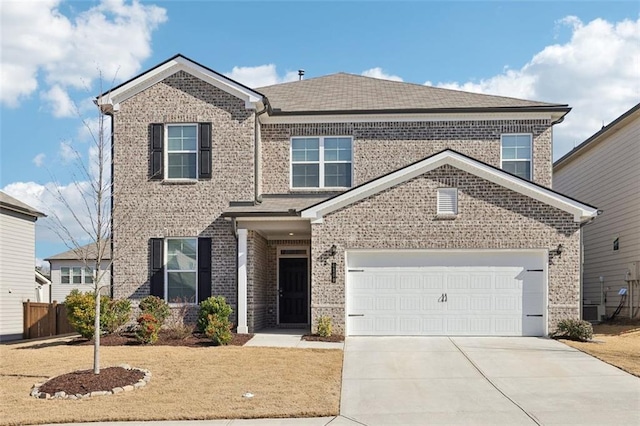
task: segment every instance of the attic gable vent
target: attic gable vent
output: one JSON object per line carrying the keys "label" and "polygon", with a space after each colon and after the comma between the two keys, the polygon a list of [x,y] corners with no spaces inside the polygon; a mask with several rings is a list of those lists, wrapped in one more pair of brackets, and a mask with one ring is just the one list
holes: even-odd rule
{"label": "attic gable vent", "polygon": [[437,194],[437,214],[442,215],[456,215],[458,212],[458,197],[457,188],[439,188]]}

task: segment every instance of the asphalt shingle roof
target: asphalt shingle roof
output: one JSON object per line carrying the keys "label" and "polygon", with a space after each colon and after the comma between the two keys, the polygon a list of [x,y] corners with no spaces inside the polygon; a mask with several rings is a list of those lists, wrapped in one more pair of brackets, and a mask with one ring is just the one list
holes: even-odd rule
{"label": "asphalt shingle roof", "polygon": [[2,207],[35,217],[45,217],[45,214],[37,210],[25,203],[16,199],[5,193],[0,191],[0,206]]}
{"label": "asphalt shingle roof", "polygon": [[291,210],[297,212],[305,208],[323,201],[337,194],[335,193],[320,193],[316,194],[264,194],[260,203],[233,204],[224,211],[224,216],[263,215],[289,215]]}
{"label": "asphalt shingle roof", "polygon": [[[49,261],[54,260],[80,260],[87,259],[89,260],[96,259],[97,255],[96,247],[95,243],[91,243],[84,246],[54,255],[43,260]],[[111,256],[111,247],[110,240],[103,240],[104,250],[102,260],[110,260]]]}
{"label": "asphalt shingle roof", "polygon": [[375,111],[421,111],[508,108],[561,109],[567,105],[532,101],[506,97],[473,93],[427,86],[418,84],[385,80],[345,73],[338,73],[321,77],[263,87],[256,89],[268,98],[274,113],[334,112]]}

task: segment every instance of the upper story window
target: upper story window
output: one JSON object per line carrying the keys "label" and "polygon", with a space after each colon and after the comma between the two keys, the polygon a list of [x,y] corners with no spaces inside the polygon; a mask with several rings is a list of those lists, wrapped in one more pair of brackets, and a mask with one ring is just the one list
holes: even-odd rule
{"label": "upper story window", "polygon": [[291,139],[291,188],[348,188],[352,186],[352,137],[297,137]]}
{"label": "upper story window", "polygon": [[154,180],[182,180],[211,179],[212,175],[212,123],[176,123],[172,124],[154,123],[150,125],[150,178]]}
{"label": "upper story window", "polygon": [[166,156],[167,160],[166,175],[167,179],[197,179],[197,125],[193,124],[167,125],[167,143]]}
{"label": "upper story window", "polygon": [[93,268],[71,267],[60,267],[61,275],[61,284],[93,284]]}
{"label": "upper story window", "polygon": [[510,173],[528,180],[532,179],[532,134],[505,134],[501,136],[501,168]]}

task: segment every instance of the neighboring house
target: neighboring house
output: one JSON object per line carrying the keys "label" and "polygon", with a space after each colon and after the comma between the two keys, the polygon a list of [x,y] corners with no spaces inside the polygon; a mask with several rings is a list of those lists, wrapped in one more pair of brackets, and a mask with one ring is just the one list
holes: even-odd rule
{"label": "neighboring house", "polygon": [[[584,305],[583,317],[593,320],[600,320],[603,315],[610,316],[622,302],[623,306],[620,315],[628,316],[632,296],[636,307],[639,299],[638,278],[640,259],[640,104],[639,103],[554,163],[554,189],[597,206],[603,211],[597,221],[583,228],[584,255],[582,301]],[[620,291],[627,288],[627,294],[623,300]]]}
{"label": "neighboring house", "polygon": [[37,219],[46,215],[26,204],[0,191],[0,341],[21,339],[23,335],[23,303],[28,300],[35,301],[37,296],[34,280],[35,256],[35,223]]}
{"label": "neighboring house", "polygon": [[561,318],[579,318],[580,226],[597,215],[596,208],[552,191],[552,126],[570,112],[568,106],[448,90],[341,73],[253,90],[187,58],[178,55],[96,98],[103,111],[113,117],[113,189],[117,207],[113,212],[113,249],[118,258],[112,269],[115,295],[138,300],[151,293],[173,302],[188,300],[195,303],[211,295],[223,295],[230,302],[240,334],[268,327],[316,327],[319,316],[330,316],[335,332],[350,335],[546,335]]}
{"label": "neighboring house", "polygon": [[51,302],[50,296],[51,288],[51,282],[49,278],[40,272],[36,268],[35,273],[35,282],[36,296],[34,300],[36,302],[47,303]]}
{"label": "neighboring house", "polygon": [[94,276],[101,275],[100,283],[107,286],[100,291],[104,294],[110,294],[110,267],[111,259],[110,242],[105,240],[101,262],[100,270],[96,273],[94,265],[97,257],[96,244],[92,243],[51,256],[45,259],[50,263],[51,289],[51,300],[63,303],[66,297],[72,290],[77,289],[83,292],[93,291],[95,287],[93,280]]}

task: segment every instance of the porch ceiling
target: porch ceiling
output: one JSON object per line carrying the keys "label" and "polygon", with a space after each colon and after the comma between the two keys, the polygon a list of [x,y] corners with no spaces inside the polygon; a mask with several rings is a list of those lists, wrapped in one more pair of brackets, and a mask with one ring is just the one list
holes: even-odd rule
{"label": "porch ceiling", "polygon": [[267,239],[271,240],[302,239],[311,239],[311,226],[309,220],[297,217],[288,218],[264,217],[236,217],[237,227],[257,231]]}

